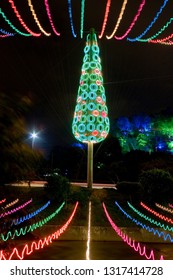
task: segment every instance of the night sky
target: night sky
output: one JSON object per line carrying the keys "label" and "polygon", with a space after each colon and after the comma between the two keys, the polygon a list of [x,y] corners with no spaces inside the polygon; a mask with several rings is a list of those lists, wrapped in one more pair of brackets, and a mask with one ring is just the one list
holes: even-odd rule
{"label": "night sky", "polygon": [[[67,0],[48,0],[54,24],[62,36],[56,36],[53,32],[47,16],[43,0],[31,0],[40,22],[45,30],[53,35],[48,37],[43,34],[40,38],[17,35],[7,38],[0,38],[0,92],[7,92],[12,95],[15,90],[21,94],[28,94],[32,97],[34,105],[27,117],[28,129],[36,128],[42,130],[42,145],[49,149],[57,144],[69,144],[75,141],[71,131],[71,127],[79,82],[86,36],[92,26],[98,35],[101,31],[107,0],[85,0],[84,32],[83,39],[80,38],[80,0],[72,0],[72,5],[74,28],[77,34],[77,39],[72,36],[69,18]],[[156,113],[168,107],[173,107],[173,47],[160,44],[127,41],[127,39],[119,40],[113,38],[107,41],[106,36],[111,34],[115,26],[123,1],[112,0],[108,21],[103,38],[98,40],[102,62],[104,83],[108,105],[110,121],[120,116],[128,116],[141,113]],[[165,1],[147,1],[137,23],[127,37],[134,38],[142,33],[151,22]],[[121,36],[127,30],[135,15],[142,0],[129,0],[124,14],[116,35]],[[157,21],[144,37],[148,38],[161,29],[172,16],[173,4],[172,0],[167,3]],[[29,10],[27,1],[13,0],[23,19],[32,31],[40,32]],[[1,0],[0,6],[5,14],[17,28],[26,33],[26,31],[17,20],[8,0]],[[9,32],[14,31],[4,20],[0,14],[0,27]],[[168,27],[158,38],[163,38],[173,33],[173,22]]]}

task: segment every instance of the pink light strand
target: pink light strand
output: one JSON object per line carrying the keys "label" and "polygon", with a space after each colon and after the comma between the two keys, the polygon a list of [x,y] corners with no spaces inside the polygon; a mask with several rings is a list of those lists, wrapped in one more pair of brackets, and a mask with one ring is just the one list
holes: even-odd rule
{"label": "pink light strand", "polygon": [[173,208],[173,205],[169,203],[170,204],[168,204],[170,208]]}
{"label": "pink light strand", "polygon": [[113,31],[111,35],[110,36],[106,36],[107,39],[111,39],[113,37],[117,30],[123,17],[124,12],[126,7],[126,5],[128,1],[129,0],[124,0],[123,4],[122,5],[121,9],[117,22]]}
{"label": "pink light strand", "polygon": [[159,218],[169,223],[173,224],[173,220],[172,219],[165,216],[161,214],[160,214],[152,209],[150,208],[142,202],[140,202],[140,205],[148,211]]}
{"label": "pink light strand", "polygon": [[[143,246],[139,243],[141,242],[137,242],[130,237],[128,235],[121,231],[121,230],[113,221],[109,215],[105,205],[103,202],[103,208],[106,216],[112,227],[118,235],[119,236],[120,236],[122,240],[126,243],[137,252],[142,256],[146,256],[144,257],[149,260],[150,259],[155,260],[155,257],[154,252],[155,251],[151,250],[149,255],[147,255],[146,248],[146,246]],[[162,260],[164,259],[162,255],[160,256],[160,260]]]}
{"label": "pink light strand", "polygon": [[111,4],[111,0],[107,0],[107,3],[105,13],[104,19],[101,32],[99,36],[99,39],[101,39],[104,33],[106,26],[107,22],[110,9]]}
{"label": "pink light strand", "polygon": [[[150,40],[147,42],[152,43],[168,43],[168,44],[170,43],[165,41],[168,41],[173,38],[173,34],[170,35],[162,39]],[[171,40],[170,42],[172,43]]]}
{"label": "pink light strand", "polygon": [[52,28],[54,32],[57,36],[60,36],[60,33],[56,31],[52,18],[50,11],[50,9],[49,5],[48,0],[46,0],[44,1],[46,8],[47,14]]}
{"label": "pink light strand", "polygon": [[138,21],[138,17],[139,17],[146,2],[147,1],[143,0],[142,1],[137,12],[137,13],[134,18],[128,29],[124,34],[125,35],[119,36],[121,37],[115,36],[114,38],[118,40],[121,40],[125,38],[130,32],[136,23],[137,19]]}
{"label": "pink light strand", "polygon": [[18,207],[11,210],[7,212],[3,213],[0,214],[0,218],[4,217],[13,213],[14,213],[28,205],[28,204],[32,202],[32,199],[30,199],[30,200],[19,206]]}
{"label": "pink light strand", "polygon": [[42,34],[40,33],[36,33],[31,31],[25,23],[21,17],[13,1],[14,0],[8,0],[11,5],[12,9],[13,7],[14,12],[16,15],[18,19],[27,32],[31,34],[31,35],[35,37],[38,37]]}
{"label": "pink light strand", "polygon": [[61,234],[66,230],[73,218],[76,212],[78,206],[78,202],[76,202],[74,209],[71,215],[65,224],[59,229],[53,233],[49,235],[43,239],[41,239],[38,241],[34,241],[30,244],[32,245],[25,244],[20,254],[19,251],[15,246],[12,251],[8,258],[7,258],[5,253],[4,250],[1,250],[0,253],[0,260],[10,260],[16,255],[17,258],[21,260],[23,260],[26,254],[27,255],[31,255],[35,250],[39,250],[44,248],[45,245],[50,245],[53,241],[54,240],[58,239]]}
{"label": "pink light strand", "polygon": [[0,204],[1,204],[5,202],[6,200],[6,198],[2,200],[1,199]]}

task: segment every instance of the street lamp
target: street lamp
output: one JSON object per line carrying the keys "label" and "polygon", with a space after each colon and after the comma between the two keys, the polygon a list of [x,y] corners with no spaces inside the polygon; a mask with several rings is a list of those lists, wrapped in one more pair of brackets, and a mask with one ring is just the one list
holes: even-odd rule
{"label": "street lamp", "polygon": [[37,134],[34,130],[31,134],[32,144],[32,150],[34,147],[35,140],[38,136],[38,132]]}

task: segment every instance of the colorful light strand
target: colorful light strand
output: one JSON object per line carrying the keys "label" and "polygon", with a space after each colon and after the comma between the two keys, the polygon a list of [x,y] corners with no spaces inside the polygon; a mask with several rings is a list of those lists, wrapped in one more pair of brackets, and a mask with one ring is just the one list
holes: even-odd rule
{"label": "colorful light strand", "polygon": [[29,7],[35,21],[40,30],[44,35],[49,36],[51,35],[51,33],[47,33],[42,27],[38,19],[33,6],[31,0],[27,0],[28,2]]}
{"label": "colorful light strand", "polygon": [[140,35],[135,38],[127,38],[127,40],[132,42],[137,41],[144,42],[143,39],[141,39],[151,28],[153,25],[157,20],[165,7],[168,1],[169,0],[164,0],[164,3],[163,4],[160,8],[153,20],[145,30]]}
{"label": "colorful light strand", "polygon": [[[142,256],[149,260],[150,259],[155,260],[155,257],[154,252],[155,251],[151,250],[149,256],[146,251],[146,246],[143,245],[138,242],[137,242],[130,237],[121,230],[113,221],[108,213],[108,212],[104,203],[103,204],[103,208],[106,216],[113,229],[114,229],[118,236],[120,236],[122,240],[126,243]],[[160,260],[162,260],[164,259],[162,255],[160,256]]]}
{"label": "colorful light strand", "polygon": [[30,34],[21,32],[21,31],[16,28],[6,16],[2,10],[0,7],[0,13],[4,19],[8,24],[9,25],[11,25],[9,26],[19,34],[23,36],[27,36],[25,37],[30,36],[32,35]]}
{"label": "colorful light strand", "polygon": [[170,209],[157,203],[155,203],[156,207],[157,207],[163,210],[172,214],[173,214],[173,210]]}
{"label": "colorful light strand", "polygon": [[10,207],[16,204],[17,202],[18,204],[19,199],[17,197],[17,199],[8,204],[4,207],[3,208],[5,209]]}
{"label": "colorful light strand", "polygon": [[72,11],[72,7],[71,0],[68,0],[68,6],[69,16],[71,28],[71,30],[74,38],[75,37],[76,39],[77,35],[74,30],[73,18]]}
{"label": "colorful light strand", "polygon": [[44,2],[46,7],[46,11],[51,25],[52,29],[57,36],[61,36],[60,35],[59,31],[58,33],[54,25],[51,14],[49,5],[48,0],[45,0]]}
{"label": "colorful light strand", "polygon": [[[6,201],[6,197],[4,200],[3,198],[0,202],[0,204],[4,203]],[[1,30],[0,29],[0,31],[1,31]]]}
{"label": "colorful light strand", "polygon": [[81,39],[83,38],[83,33],[84,23],[84,19],[85,5],[85,0],[81,0],[81,27],[80,31]]}
{"label": "colorful light strand", "polygon": [[111,39],[115,34],[118,28],[123,17],[124,12],[127,4],[128,0],[124,0],[123,4],[122,5],[121,9],[117,22],[113,31],[111,35],[110,36],[106,36],[107,39]]}
{"label": "colorful light strand", "polygon": [[11,227],[14,223],[14,225],[18,225],[24,222],[25,221],[26,221],[32,218],[42,211],[46,209],[50,204],[50,201],[48,201],[48,202],[35,211],[24,216],[13,220],[12,221]]}
{"label": "colorful light strand", "polygon": [[14,34],[16,33],[10,33],[2,29],[0,29],[0,32],[4,34],[2,35],[1,33],[0,36],[2,38],[6,38],[12,36],[16,35]]}
{"label": "colorful light strand", "polygon": [[165,242],[166,241],[169,240],[172,244],[173,240],[173,236],[172,238],[170,234],[165,234],[165,233],[161,231],[161,232],[157,229],[155,229],[146,225],[142,223],[138,220],[134,218],[125,211],[118,203],[119,202],[115,202],[116,205],[123,214],[134,223],[138,226],[139,226],[146,230],[150,233],[153,233],[154,235],[158,235],[159,238],[163,238]]}
{"label": "colorful light strand", "polygon": [[67,228],[74,217],[78,206],[78,202],[76,202],[74,209],[71,215],[65,224],[59,229],[53,233],[49,235],[43,239],[41,239],[38,241],[33,241],[30,245],[26,244],[24,246],[20,254],[19,251],[15,246],[10,254],[9,255],[8,258],[6,252],[3,250],[0,251],[0,260],[10,260],[14,257],[16,256],[18,259],[22,260],[27,255],[31,255],[35,250],[39,250],[44,248],[47,244],[47,246],[51,244],[54,240],[58,239],[60,236]]}
{"label": "colorful light strand", "polygon": [[[154,40],[153,39],[157,37],[163,32],[164,32],[167,27],[168,29],[168,26],[172,23],[173,19],[173,18],[170,18],[168,22],[165,24],[167,25],[165,25],[154,35],[146,39],[143,39],[140,41],[145,42],[153,42]],[[162,41],[163,43],[164,39],[159,39],[161,40],[156,40],[156,42],[161,41]]]}
{"label": "colorful light strand", "polygon": [[165,216],[161,214],[160,214],[152,209],[150,208],[142,202],[140,202],[140,205],[148,211],[152,213],[152,214],[165,221],[169,223],[173,224],[173,220],[172,219]]}
{"label": "colorful light strand", "polygon": [[169,231],[173,232],[173,227],[169,227],[169,225],[166,225],[154,220],[154,219],[151,218],[145,215],[139,211],[133,206],[128,202],[127,201],[128,206],[141,217],[153,224],[154,224],[159,227],[164,229],[165,231]]}
{"label": "colorful light strand", "polygon": [[121,36],[115,36],[114,38],[118,40],[121,40],[125,38],[130,32],[136,23],[141,13],[146,2],[146,0],[142,0],[142,1],[137,12],[137,13],[134,18],[132,22],[126,32]]}
{"label": "colorful light strand", "polygon": [[170,204],[168,204],[170,208],[173,208],[173,205],[169,203]]}
{"label": "colorful light strand", "polygon": [[18,207],[11,210],[7,212],[3,213],[0,214],[0,218],[4,217],[13,213],[14,213],[28,205],[28,204],[32,202],[32,199],[29,200],[23,204],[19,206]]}
{"label": "colorful light strand", "polygon": [[32,232],[38,228],[41,227],[52,219],[60,212],[63,207],[65,203],[64,201],[54,212],[42,220],[38,221],[38,222],[28,226],[26,226],[22,228],[16,229],[13,234],[11,231],[8,231],[5,236],[2,232],[1,234],[1,238],[3,241],[7,241],[9,238],[14,239],[16,235],[18,237],[22,235],[23,236],[27,234],[28,233]]}
{"label": "colorful light strand", "polygon": [[107,22],[110,9],[111,4],[111,0],[107,0],[106,8],[105,13],[105,14],[104,18],[101,32],[99,36],[99,39],[101,39],[104,33],[106,26]]}
{"label": "colorful light strand", "polygon": [[88,220],[88,230],[87,243],[86,258],[86,260],[90,260],[90,245],[91,231],[91,201],[89,201],[89,205]]}
{"label": "colorful light strand", "polygon": [[42,34],[40,33],[36,33],[30,30],[21,17],[13,1],[14,0],[8,0],[11,5],[12,9],[13,9],[16,16],[20,22],[21,24],[25,29],[25,30],[33,36],[36,37],[38,37]]}

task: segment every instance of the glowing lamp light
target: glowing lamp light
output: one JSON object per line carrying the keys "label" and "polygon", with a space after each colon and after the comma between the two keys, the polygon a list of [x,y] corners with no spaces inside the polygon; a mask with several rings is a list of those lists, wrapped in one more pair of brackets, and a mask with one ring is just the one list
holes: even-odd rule
{"label": "glowing lamp light", "polygon": [[76,139],[84,143],[98,143],[104,140],[107,136],[109,132],[110,126],[108,115],[108,109],[106,104],[106,100],[105,89],[103,85],[103,79],[101,69],[102,69],[101,62],[99,54],[100,52],[95,31],[91,30],[90,34],[87,35],[86,41],[86,45],[84,48],[84,55],[79,84],[77,99],[73,121],[72,126],[72,131]]}

